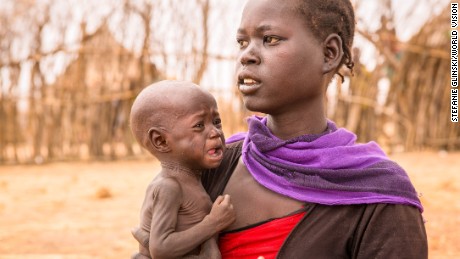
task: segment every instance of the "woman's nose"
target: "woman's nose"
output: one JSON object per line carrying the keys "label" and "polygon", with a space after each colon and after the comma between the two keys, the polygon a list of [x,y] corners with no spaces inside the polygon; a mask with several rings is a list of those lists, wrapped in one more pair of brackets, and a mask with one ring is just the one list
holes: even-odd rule
{"label": "woman's nose", "polygon": [[241,50],[239,58],[240,63],[244,66],[246,65],[253,64],[259,64],[260,62],[260,57],[259,52],[255,43],[249,43],[247,47],[242,50]]}

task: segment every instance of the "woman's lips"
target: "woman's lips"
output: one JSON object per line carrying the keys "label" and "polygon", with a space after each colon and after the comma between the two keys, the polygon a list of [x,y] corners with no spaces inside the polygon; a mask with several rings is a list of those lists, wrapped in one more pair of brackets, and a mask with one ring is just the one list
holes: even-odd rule
{"label": "woman's lips", "polygon": [[251,78],[244,78],[239,80],[239,89],[241,93],[246,95],[249,94],[254,93],[260,86],[260,82]]}

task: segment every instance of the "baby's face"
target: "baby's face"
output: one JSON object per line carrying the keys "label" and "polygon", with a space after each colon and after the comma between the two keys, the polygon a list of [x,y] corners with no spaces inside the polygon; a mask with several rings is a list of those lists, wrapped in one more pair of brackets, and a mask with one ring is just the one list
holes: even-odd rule
{"label": "baby's face", "polygon": [[218,167],[222,160],[225,147],[225,141],[221,121],[216,102],[212,96],[202,92],[185,96],[177,109],[170,115],[177,118],[172,118],[171,127],[167,134],[170,147],[175,160],[183,166],[192,169],[208,169]]}

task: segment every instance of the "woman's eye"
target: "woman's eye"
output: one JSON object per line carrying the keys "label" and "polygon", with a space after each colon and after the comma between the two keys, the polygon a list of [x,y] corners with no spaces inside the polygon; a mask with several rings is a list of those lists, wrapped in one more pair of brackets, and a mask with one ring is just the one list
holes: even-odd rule
{"label": "woman's eye", "polygon": [[266,43],[273,44],[278,42],[279,40],[280,42],[280,39],[276,37],[270,36],[264,36],[264,42]]}
{"label": "woman's eye", "polygon": [[239,40],[241,39],[237,40],[238,45],[240,48],[244,48],[248,46],[248,41],[244,40]]}

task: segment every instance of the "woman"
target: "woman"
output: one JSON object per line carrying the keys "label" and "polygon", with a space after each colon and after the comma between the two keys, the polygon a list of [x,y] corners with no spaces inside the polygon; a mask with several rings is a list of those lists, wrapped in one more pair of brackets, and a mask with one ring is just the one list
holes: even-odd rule
{"label": "woman", "polygon": [[250,110],[267,114],[264,118],[250,117],[248,133],[231,137],[222,163],[219,168],[204,173],[202,177],[203,185],[213,200],[219,195],[227,194],[231,196],[237,220],[220,235],[219,245],[223,258],[329,258],[427,258],[427,238],[421,214],[422,207],[414,189],[403,169],[388,159],[376,143],[355,144],[356,136],[347,130],[337,128],[333,122],[327,120],[325,113],[325,98],[327,86],[343,64],[352,70],[353,64],[350,53],[354,31],[354,13],[350,0],[249,0],[245,6],[237,36],[240,49],[237,62],[238,87],[246,107]]}

